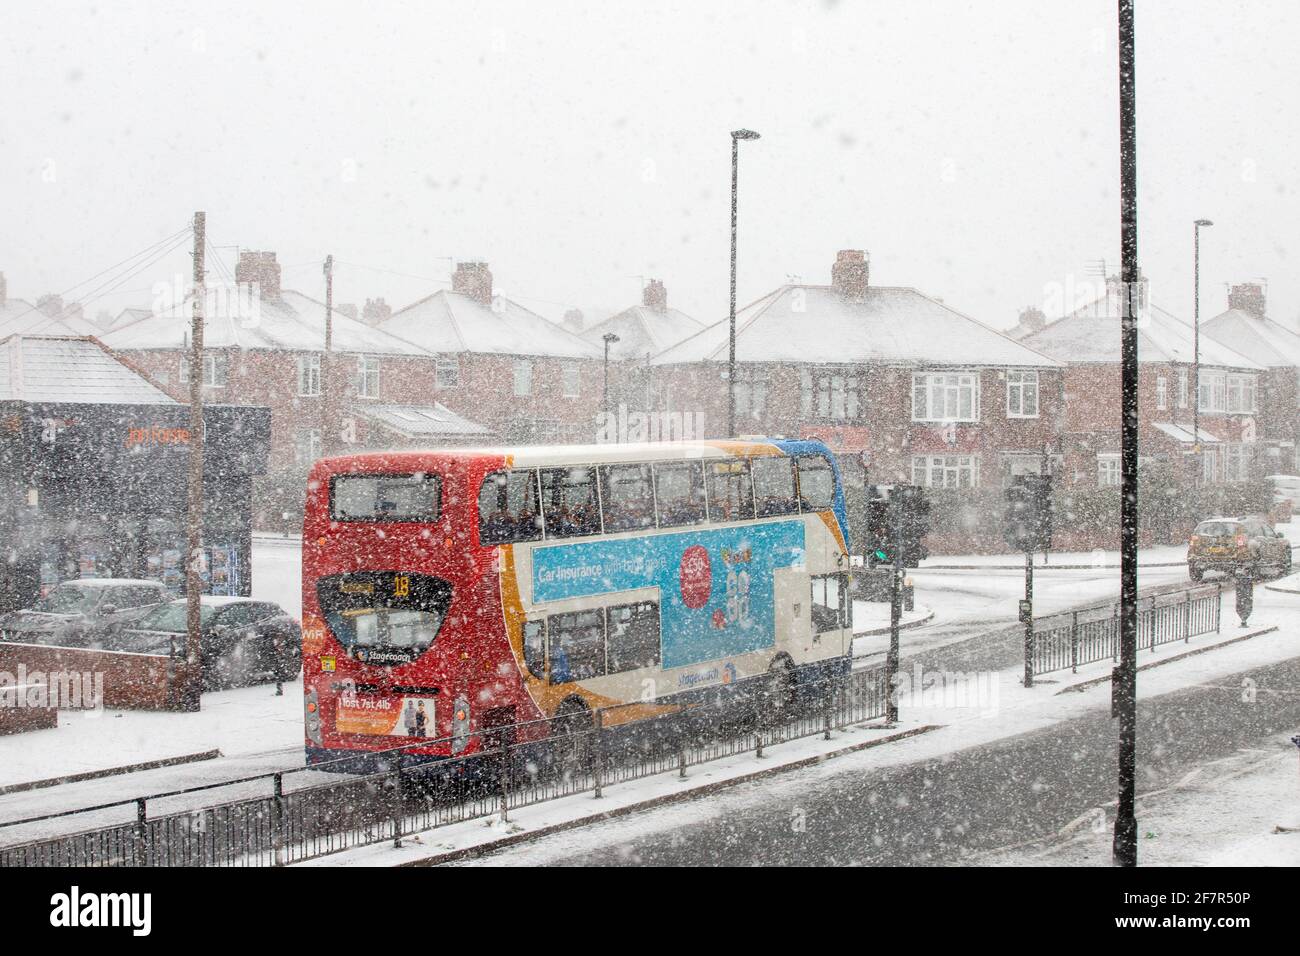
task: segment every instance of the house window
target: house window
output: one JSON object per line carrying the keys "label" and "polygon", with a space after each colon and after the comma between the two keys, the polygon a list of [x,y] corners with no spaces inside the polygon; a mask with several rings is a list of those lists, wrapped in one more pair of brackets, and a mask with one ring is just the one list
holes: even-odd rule
{"label": "house window", "polygon": [[1188,407],[1189,384],[1189,373],[1185,370],[1180,370],[1178,376],[1177,408],[1184,409]]}
{"label": "house window", "polygon": [[913,421],[967,421],[974,422],[979,420],[979,376],[974,373],[915,373],[913,377]]}
{"label": "house window", "polygon": [[1098,487],[1119,486],[1121,482],[1121,462],[1119,454],[1097,454],[1097,461]]}
{"label": "house window", "polygon": [[1217,448],[1207,447],[1201,451],[1202,463],[1202,480],[1206,483],[1214,483],[1218,481],[1220,476],[1219,465],[1219,452]]}
{"label": "house window", "polygon": [[[1043,467],[1043,457],[1041,453],[1012,453],[1003,454],[1001,464],[1003,487],[1010,486],[1017,477],[1025,475],[1041,475]],[[1049,468],[1053,468],[1054,460],[1049,460]]]}
{"label": "house window", "polygon": [[767,384],[766,377],[753,368],[738,369],[735,385],[735,406],[737,415],[759,418],[764,414],[767,394]]}
{"label": "house window", "polygon": [[309,466],[321,457],[321,433],[319,429],[298,429],[295,436],[295,456],[298,466]]}
{"label": "house window", "polygon": [[[824,369],[814,370],[805,368],[801,374],[801,407],[805,418],[840,420],[857,419],[861,413],[861,379],[856,373],[846,369]],[[766,384],[752,379],[751,384],[762,389],[761,402],[765,404]],[[738,381],[737,402],[740,393]],[[754,394],[755,401],[761,400]]]}
{"label": "house window", "polygon": [[1226,383],[1225,378],[1222,374],[1201,370],[1198,382],[1198,410],[1204,412],[1223,411],[1226,405]]}
{"label": "house window", "polygon": [[378,357],[363,355],[358,359],[357,397],[374,398],[379,397],[380,379],[380,361]]}
{"label": "house window", "polygon": [[1244,443],[1231,443],[1223,445],[1223,480],[1227,482],[1244,482],[1249,480],[1252,458],[1252,446]]}
{"label": "house window", "polygon": [[964,455],[948,456],[914,456],[912,460],[913,464],[913,483],[921,486],[943,488],[970,488],[978,486],[978,462],[975,456]]}
{"label": "house window", "polygon": [[[203,356],[203,386],[217,388],[226,386],[227,378],[227,356],[221,353],[211,352],[205,352]],[[181,359],[178,379],[181,384],[189,383],[189,360],[187,355]]]}
{"label": "house window", "polygon": [[532,379],[533,363],[528,360],[515,360],[513,367],[514,393],[515,397],[526,397],[532,394]]}
{"label": "house window", "polygon": [[1013,418],[1037,418],[1039,413],[1039,384],[1037,371],[1027,371],[1009,370],[1007,374],[1007,416]]}
{"label": "house window", "polygon": [[581,367],[576,363],[566,363],[561,367],[562,389],[562,396],[566,398],[576,398],[580,397],[581,377]]}
{"label": "house window", "polygon": [[298,394],[303,397],[319,396],[321,392],[321,356],[316,354],[298,356]]}
{"label": "house window", "polygon": [[1158,410],[1166,410],[1168,406],[1168,390],[1167,377],[1158,375],[1156,385],[1156,406]]}
{"label": "house window", "polygon": [[435,374],[436,387],[440,389],[446,389],[458,387],[459,383],[459,363],[457,357],[440,357],[436,359]]}
{"label": "house window", "polygon": [[1252,375],[1238,375],[1228,374],[1226,378],[1226,410],[1230,413],[1253,413],[1256,409],[1256,377]]}

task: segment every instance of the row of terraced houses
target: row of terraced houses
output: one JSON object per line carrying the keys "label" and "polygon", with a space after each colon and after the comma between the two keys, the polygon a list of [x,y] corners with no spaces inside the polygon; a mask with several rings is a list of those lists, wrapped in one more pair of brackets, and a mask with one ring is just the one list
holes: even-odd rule
{"label": "row of terraced houses", "polygon": [[[297,523],[306,468],[317,456],[367,448],[725,436],[728,417],[728,321],[702,321],[671,307],[662,281],[649,280],[641,301],[613,314],[550,320],[495,290],[487,263],[458,262],[449,288],[394,311],[381,299],[332,311],[313,295],[283,288],[275,253],[243,251],[233,278],[258,292],[252,316],[214,310],[205,327],[204,395],[207,401],[272,408],[271,468],[256,490],[258,521],[267,528]],[[874,284],[865,252],[844,249],[831,264],[829,284],[782,284],[737,313],[736,432],[743,434],[819,437],[841,455],[851,484],[906,482],[973,493],[1049,467],[1064,487],[1105,488],[1119,482],[1119,282],[1109,279],[1092,300],[1052,321],[1032,309],[1006,334],[917,289]],[[1300,335],[1268,316],[1263,288],[1250,283],[1233,287],[1224,311],[1201,322],[1199,390],[1194,387],[1192,324],[1148,301],[1145,281],[1140,287],[1140,429],[1144,464],[1163,462],[1178,481],[1211,486],[1297,470]],[[127,310],[101,327],[59,307],[36,309],[7,298],[0,275],[0,338],[16,334],[92,335],[182,400],[188,387],[188,317],[181,311]]]}

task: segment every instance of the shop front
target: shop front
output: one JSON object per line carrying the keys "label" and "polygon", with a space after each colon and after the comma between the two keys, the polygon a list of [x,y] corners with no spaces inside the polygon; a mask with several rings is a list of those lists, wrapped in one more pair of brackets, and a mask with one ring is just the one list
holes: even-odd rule
{"label": "shop front", "polygon": [[[81,577],[144,578],[163,581],[177,595],[184,593],[188,467],[191,445],[188,407],[177,404],[117,404],[0,402],[0,548],[12,571],[10,586],[0,590],[0,612],[23,605],[62,580]],[[252,478],[265,472],[270,434],[269,408],[210,405],[204,409],[205,450],[202,576],[205,594],[248,595],[251,587]]]}

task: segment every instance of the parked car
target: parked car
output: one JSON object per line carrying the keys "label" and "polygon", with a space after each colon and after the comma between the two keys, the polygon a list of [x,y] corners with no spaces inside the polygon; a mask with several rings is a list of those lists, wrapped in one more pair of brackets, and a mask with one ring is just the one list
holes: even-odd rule
{"label": "parked car", "polygon": [[1273,499],[1276,504],[1285,501],[1291,502],[1293,512],[1300,503],[1300,476],[1292,475],[1270,475],[1265,478],[1271,485],[1273,492]]}
{"label": "parked car", "polygon": [[161,582],[141,579],[107,579],[84,578],[65,581],[57,585],[31,608],[13,612],[0,619],[0,641],[72,647],[95,647],[126,626],[130,625],[156,607],[172,599],[172,595]]}
{"label": "parked car", "polygon": [[[292,680],[301,668],[301,631],[299,622],[274,603],[239,597],[201,596],[200,601],[200,644],[204,682],[209,689],[250,684],[271,680]],[[187,625],[187,602],[182,599],[159,606],[132,625],[119,631],[108,646],[115,650],[153,654],[184,654]]]}
{"label": "parked car", "polygon": [[1207,571],[1218,571],[1231,574],[1243,569],[1249,570],[1254,577],[1261,577],[1266,569],[1270,568],[1283,575],[1291,573],[1292,554],[1289,540],[1260,517],[1217,517],[1203,521],[1197,525],[1190,539],[1187,559],[1191,581],[1200,582]]}

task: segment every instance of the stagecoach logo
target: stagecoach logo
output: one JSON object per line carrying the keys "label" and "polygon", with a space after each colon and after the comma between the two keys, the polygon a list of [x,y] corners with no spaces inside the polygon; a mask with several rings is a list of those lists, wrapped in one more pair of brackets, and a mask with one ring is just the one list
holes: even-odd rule
{"label": "stagecoach logo", "polygon": [[415,659],[415,654],[411,650],[397,649],[384,649],[360,647],[353,650],[352,655],[357,661],[374,665],[384,665],[405,664]]}
{"label": "stagecoach logo", "polygon": [[704,684],[709,684],[720,681],[722,685],[730,685],[735,682],[737,675],[736,666],[729,660],[720,667],[715,666],[699,671],[681,674],[678,678],[678,686],[685,688],[693,687]]}
{"label": "stagecoach logo", "polygon": [[702,684],[712,683],[719,680],[721,673],[719,667],[712,667],[706,670],[680,674],[678,681],[678,687],[693,687]]}

